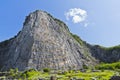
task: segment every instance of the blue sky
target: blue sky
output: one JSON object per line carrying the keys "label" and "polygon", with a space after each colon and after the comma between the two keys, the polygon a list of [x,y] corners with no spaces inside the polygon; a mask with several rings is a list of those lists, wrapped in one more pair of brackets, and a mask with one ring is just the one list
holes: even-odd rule
{"label": "blue sky", "polygon": [[[120,36],[119,38],[120,32],[120,0],[18,0],[20,1],[14,0],[1,0],[0,3],[1,3],[0,8],[0,41],[2,41],[10,38],[17,34],[22,28],[24,20],[25,20],[25,15],[26,17],[29,13],[39,9],[39,10],[43,10],[48,12],[54,16],[55,17],[62,20],[68,25],[71,32],[78,35],[84,40],[89,43],[94,44],[98,44],[104,46],[112,46],[119,45],[120,43]],[[71,18],[68,20],[66,19],[65,14],[66,13],[71,9],[75,9],[74,8],[85,10],[87,13],[87,17],[83,22],[75,23],[73,22]],[[86,23],[88,24],[86,28],[84,25]]]}

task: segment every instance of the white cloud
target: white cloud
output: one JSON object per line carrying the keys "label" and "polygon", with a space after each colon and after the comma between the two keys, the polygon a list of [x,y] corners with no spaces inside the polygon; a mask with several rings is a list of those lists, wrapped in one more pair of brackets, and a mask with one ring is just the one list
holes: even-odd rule
{"label": "white cloud", "polygon": [[78,8],[71,8],[73,9],[69,9],[69,11],[65,13],[66,19],[69,20],[70,20],[71,17],[73,22],[74,23],[80,23],[86,20],[87,16],[87,12],[85,10]]}

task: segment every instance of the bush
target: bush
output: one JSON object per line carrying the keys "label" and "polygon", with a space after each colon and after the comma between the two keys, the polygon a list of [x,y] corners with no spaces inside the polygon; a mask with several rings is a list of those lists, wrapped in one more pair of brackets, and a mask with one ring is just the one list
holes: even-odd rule
{"label": "bush", "polygon": [[50,72],[50,69],[49,68],[45,68],[44,67],[43,72]]}
{"label": "bush", "polygon": [[120,62],[115,62],[117,63],[108,63],[110,64],[107,63],[101,64],[97,66],[96,65],[96,69],[103,70],[101,69],[107,70],[111,70],[120,69]]}
{"label": "bush", "polygon": [[30,69],[28,70],[27,70],[21,74],[21,78],[25,79],[24,80],[28,79],[26,80],[31,80],[35,79],[36,80],[39,76],[40,74],[41,73],[34,69]]}
{"label": "bush", "polygon": [[84,65],[83,66],[84,69],[89,69],[88,66]]}
{"label": "bush", "polygon": [[83,45],[83,42],[80,38],[80,37],[76,35],[71,33],[72,37],[81,45]]}

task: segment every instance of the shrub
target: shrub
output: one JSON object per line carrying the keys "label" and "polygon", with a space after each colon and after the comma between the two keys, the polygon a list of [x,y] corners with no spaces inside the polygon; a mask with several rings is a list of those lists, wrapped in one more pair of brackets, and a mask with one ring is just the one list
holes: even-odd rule
{"label": "shrub", "polygon": [[30,69],[28,70],[27,70],[21,74],[21,78],[25,79],[24,80],[28,79],[26,80],[33,80],[36,79],[34,80],[38,79],[38,78],[40,74],[41,73],[34,69]]}
{"label": "shrub", "polygon": [[101,64],[97,66],[96,65],[96,69],[100,69],[100,70],[104,69],[111,70],[120,69],[120,62],[115,62],[117,63],[108,63],[110,64],[107,63]]}
{"label": "shrub", "polygon": [[81,45],[83,45],[83,42],[80,38],[80,37],[76,35],[71,33],[72,37]]}
{"label": "shrub", "polygon": [[45,68],[44,67],[43,72],[50,72],[50,69],[49,68]]}
{"label": "shrub", "polygon": [[84,65],[83,66],[84,69],[89,69],[88,66]]}

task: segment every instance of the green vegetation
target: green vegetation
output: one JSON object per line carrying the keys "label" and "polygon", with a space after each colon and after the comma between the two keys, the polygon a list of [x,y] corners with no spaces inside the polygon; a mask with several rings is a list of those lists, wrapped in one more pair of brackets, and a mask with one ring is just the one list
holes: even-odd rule
{"label": "green vegetation", "polygon": [[34,79],[38,79],[40,75],[40,72],[37,71],[33,69],[29,69],[31,70],[28,70],[22,73],[20,77],[23,79],[33,80]]}
{"label": "green vegetation", "polygon": [[112,63],[110,64],[102,63],[99,65],[98,65],[93,69],[87,68],[89,67],[84,66],[85,69],[81,70],[77,70],[61,71],[51,70],[48,68],[44,68],[43,70],[39,71],[38,71],[34,69],[30,69],[23,72],[18,71],[17,67],[16,69],[11,69],[6,73],[9,73],[5,76],[1,76],[0,79],[3,78],[1,79],[7,78],[11,79],[26,80],[39,80],[37,79],[50,80],[52,77],[52,79],[55,78],[55,80],[68,80],[72,79],[77,80],[77,79],[90,80],[108,80],[113,76],[118,75],[116,76],[120,76],[120,62],[115,62],[117,63]]}
{"label": "green vegetation", "polygon": [[[68,79],[70,77],[70,78],[76,78],[76,79],[94,80],[95,78],[96,80],[109,80],[111,76],[114,75],[114,72],[113,71],[104,71],[104,72],[102,72],[100,71],[100,72],[93,72],[88,70],[88,72],[68,73],[65,75],[67,80],[70,80]],[[67,78],[67,77],[69,77]]]}
{"label": "green vegetation", "polygon": [[80,37],[76,35],[71,33],[72,37],[81,45],[83,45],[83,42],[80,38]]}
{"label": "green vegetation", "polygon": [[117,46],[109,47],[104,50],[106,50],[111,51],[116,50],[120,51],[120,45]]}
{"label": "green vegetation", "polygon": [[53,19],[57,22],[55,23],[58,23],[61,27],[65,27],[63,28],[67,30],[70,32],[68,26],[62,21],[56,18]]}
{"label": "green vegetation", "polygon": [[16,69],[10,69],[9,74],[9,75],[1,77],[0,78],[5,78],[5,77],[13,79],[24,80],[39,80],[37,79],[51,80],[49,79],[54,77],[58,79],[55,80],[68,80],[72,79],[77,80],[77,79],[90,80],[109,80],[110,78],[111,77],[116,74],[116,72],[112,70],[103,70],[105,71],[101,70],[92,70],[88,69],[84,72],[83,72],[79,70],[62,71],[49,71],[51,72],[47,71],[50,69],[46,68],[41,71],[38,71],[34,69],[30,69],[23,72],[20,72]]}
{"label": "green vegetation", "polygon": [[107,64],[103,63],[99,65],[95,67],[97,68],[95,69],[104,70],[116,70],[120,69],[120,62],[115,62],[117,63],[105,63]]}
{"label": "green vegetation", "polygon": [[9,77],[13,78],[17,78],[18,76],[18,69],[17,68],[15,69],[10,69],[9,72]]}
{"label": "green vegetation", "polygon": [[105,47],[97,45],[94,46],[98,46],[102,49],[109,51],[116,50],[120,50],[120,45],[115,46],[111,47]]}
{"label": "green vegetation", "polygon": [[49,68],[45,68],[44,67],[43,72],[50,72],[50,69]]}

